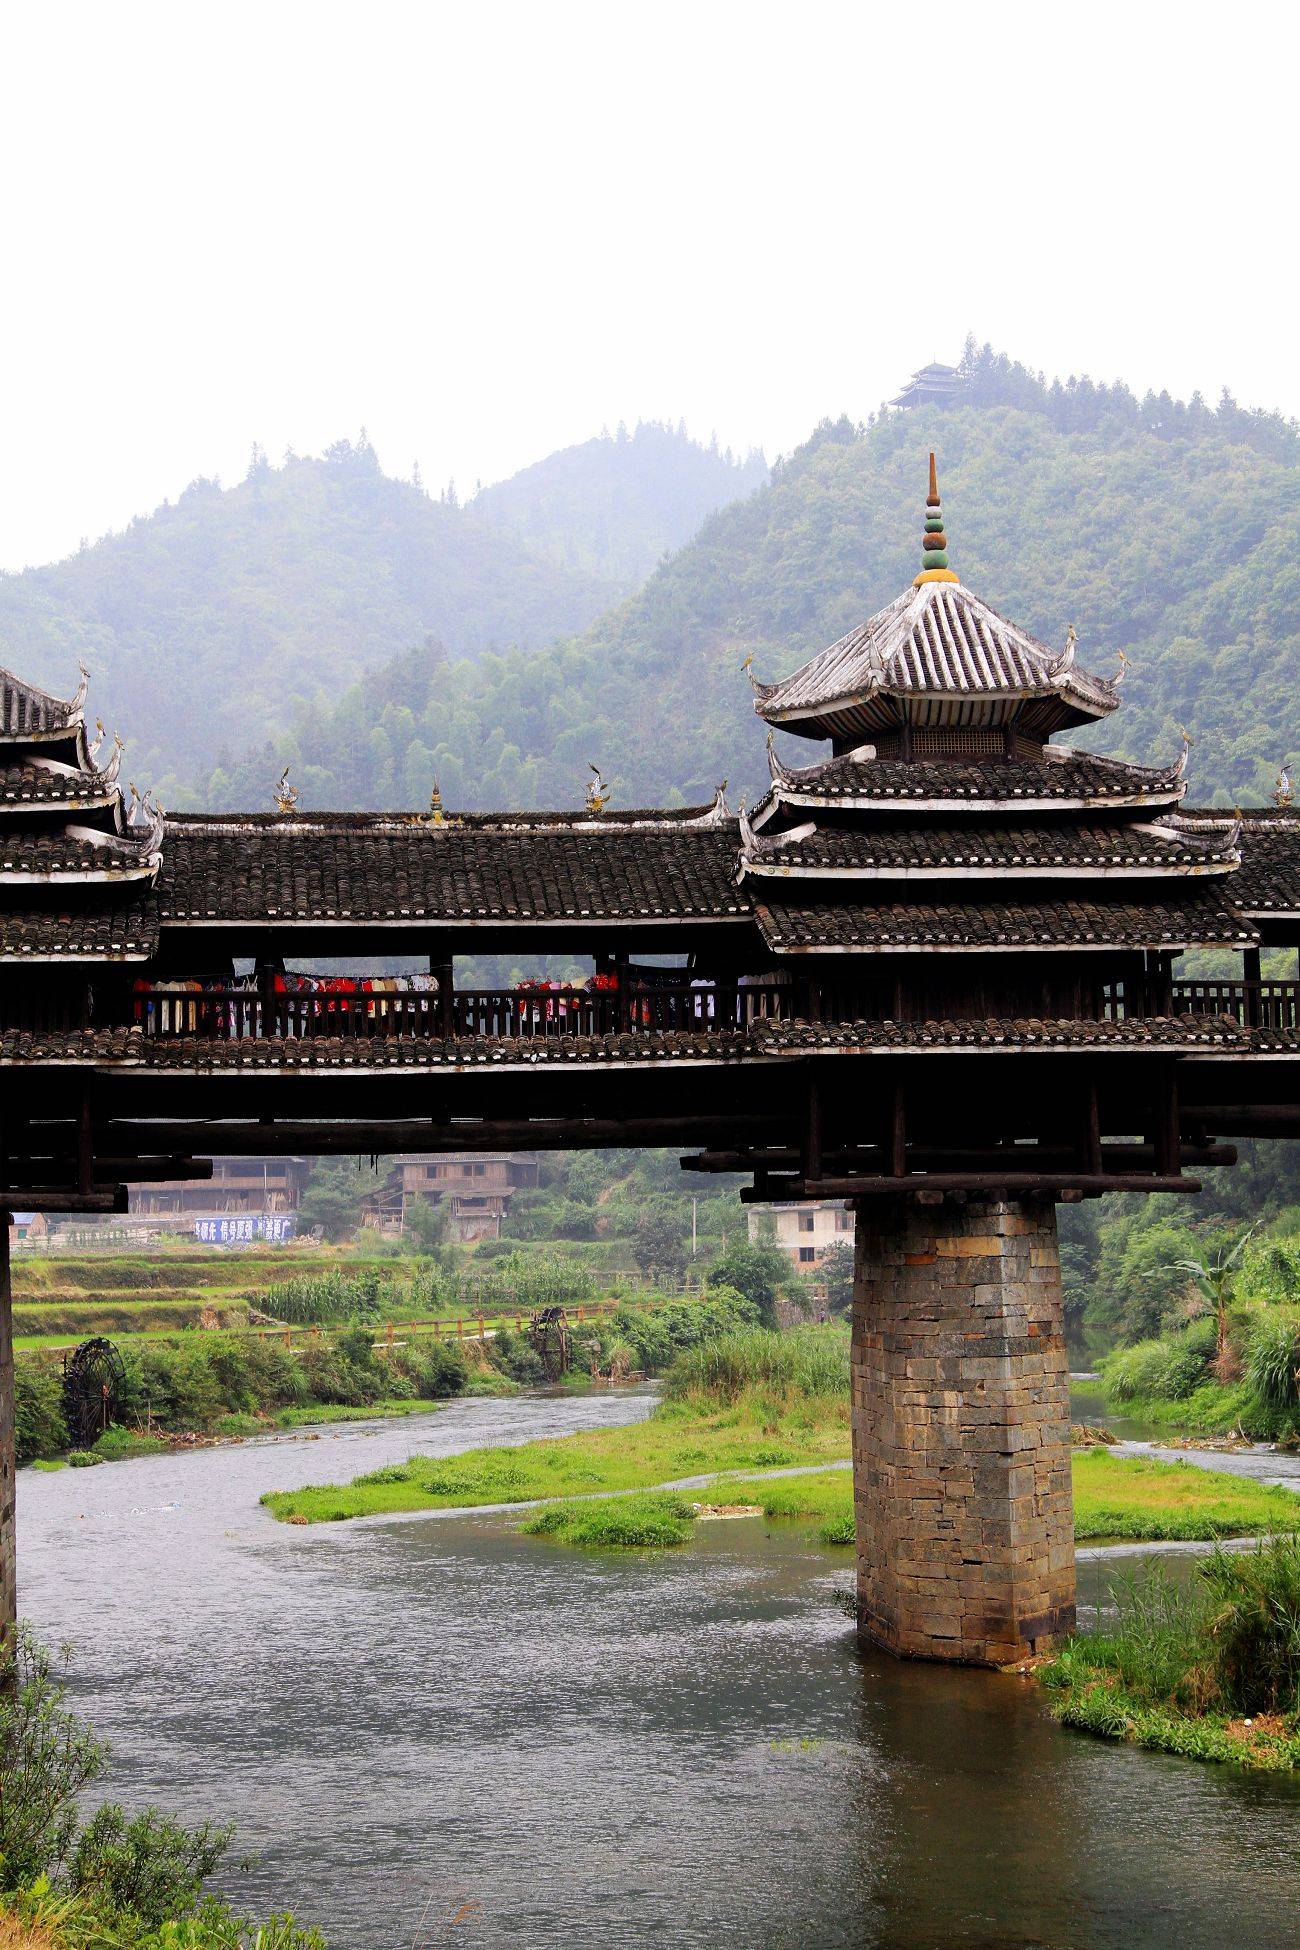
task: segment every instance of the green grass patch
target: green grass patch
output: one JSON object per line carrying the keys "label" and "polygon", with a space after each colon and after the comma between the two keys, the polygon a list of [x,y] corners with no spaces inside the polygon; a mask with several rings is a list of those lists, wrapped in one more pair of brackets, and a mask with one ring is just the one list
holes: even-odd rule
{"label": "green grass patch", "polygon": [[[272,1419],[271,1425],[282,1430],[317,1424],[342,1423],[375,1419],[400,1419],[411,1415],[429,1413],[446,1406],[446,1400],[420,1399],[379,1401],[365,1406],[323,1404],[278,1410]],[[256,1426],[264,1430],[269,1425],[263,1421]]]}
{"label": "green grass patch", "polygon": [[799,1521],[813,1528],[821,1543],[838,1546],[852,1544],[856,1538],[851,1470],[832,1470],[799,1476],[762,1479],[728,1479],[711,1487],[707,1494],[717,1500],[759,1506],[765,1518]]}
{"label": "green grass patch", "polygon": [[248,1317],[245,1304],[234,1304],[228,1297],[189,1293],[166,1301],[90,1298],[35,1305],[14,1305],[14,1332],[24,1340],[62,1342],[99,1335],[159,1334],[197,1328],[201,1311],[207,1306],[215,1306],[222,1326],[242,1326]]}
{"label": "green grass patch", "polygon": [[96,1462],[113,1461],[166,1453],[169,1446],[162,1437],[115,1425],[99,1436],[90,1453]]}
{"label": "green grass patch", "polygon": [[700,1415],[689,1403],[664,1403],[645,1423],[506,1447],[483,1448],[443,1459],[416,1457],[401,1468],[400,1478],[268,1493],[261,1500],[277,1519],[304,1518],[311,1523],[426,1509],[551,1500],[600,1491],[626,1492],[654,1488],[691,1475],[836,1461],[849,1455],[848,1392],[841,1398],[804,1400],[783,1415],[766,1397],[750,1394],[724,1408]]}
{"label": "green grass patch", "polygon": [[1292,1529],[1300,1520],[1300,1500],[1294,1492],[1181,1462],[1169,1463],[1146,1458],[1116,1458],[1101,1446],[1075,1455],[1073,1462],[1075,1540],[1202,1541]]}
{"label": "green grass patch", "polygon": [[585,1502],[549,1504],[521,1523],[521,1532],[578,1548],[617,1550],[676,1547],[688,1542],[693,1532],[695,1517],[693,1505],[677,1494],[652,1493]]}
{"label": "green grass patch", "polygon": [[51,1472],[61,1470],[67,1466],[65,1459],[53,1459],[37,1458],[29,1466],[34,1470],[44,1472]]}
{"label": "green grass patch", "polygon": [[1092,1631],[1076,1634],[1040,1673],[1057,1717],[1065,1724],[1099,1735],[1190,1757],[1267,1770],[1293,1770],[1300,1762],[1300,1539],[1293,1535],[1274,1539],[1240,1554],[1216,1550],[1196,1567],[1190,1586],[1176,1586],[1160,1566],[1117,1578],[1110,1594],[1114,1607]]}

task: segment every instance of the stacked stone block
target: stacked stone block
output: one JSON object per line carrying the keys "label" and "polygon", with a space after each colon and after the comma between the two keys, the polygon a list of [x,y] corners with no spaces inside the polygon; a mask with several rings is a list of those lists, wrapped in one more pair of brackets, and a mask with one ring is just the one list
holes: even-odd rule
{"label": "stacked stone block", "polygon": [[1050,1203],[972,1197],[962,1205],[860,1200],[857,1209],[852,1368],[859,1627],[870,1639],[902,1655],[1000,1666],[1036,1655],[1073,1627],[1075,1584],[1066,1353],[1054,1206]]}

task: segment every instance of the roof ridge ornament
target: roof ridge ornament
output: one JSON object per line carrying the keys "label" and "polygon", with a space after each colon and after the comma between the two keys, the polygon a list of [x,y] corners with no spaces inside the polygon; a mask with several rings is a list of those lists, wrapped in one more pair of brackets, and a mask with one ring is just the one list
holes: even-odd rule
{"label": "roof ridge ornament", "polygon": [[147,832],[140,838],[147,862],[153,868],[155,876],[162,864],[165,823],[165,811],[161,804],[147,791],[141,802],[141,809],[148,816],[149,824]]}
{"label": "roof ridge ornament", "polygon": [[1289,808],[1294,804],[1295,794],[1288,762],[1284,760],[1280,767],[1272,795],[1274,803],[1280,810]]}
{"label": "roof ridge ornament", "polygon": [[1111,681],[1111,689],[1116,692],[1121,688],[1128,674],[1130,666],[1130,661],[1124,650],[1120,649],[1117,654],[1118,658],[1118,669],[1116,675]]}
{"label": "roof ridge ornament", "polygon": [[79,682],[75,693],[68,706],[69,720],[75,719],[82,713],[88,692],[89,672],[85,663],[78,660]]}
{"label": "roof ridge ornament", "polygon": [[1074,663],[1076,646],[1078,639],[1075,627],[1072,622],[1067,628],[1065,644],[1061,654],[1051,667],[1049,675],[1057,682],[1068,674]]}
{"label": "roof ridge ornament", "polygon": [[452,816],[446,812],[438,780],[435,775],[431,785],[428,810],[424,815],[417,814],[413,816],[413,823],[437,827],[456,827],[463,823],[459,816]]}
{"label": "roof ridge ornament", "polygon": [[585,810],[590,814],[599,815],[604,813],[612,797],[612,788],[607,785],[598,766],[589,762],[589,769],[593,776],[585,785]]}
{"label": "roof ridge ornament", "polygon": [[780,785],[789,781],[788,769],[778,755],[775,748],[774,730],[769,728],[766,740],[766,753],[771,781],[775,784]]}
{"label": "roof ridge ornament", "polygon": [[729,780],[724,777],[717,788],[712,803],[700,818],[686,822],[691,828],[700,829],[720,828],[728,824],[731,817],[727,803],[726,796]]}
{"label": "roof ridge ornament", "polygon": [[124,747],[124,742],[119,734],[115,732],[113,742],[113,752],[99,775],[101,782],[106,785],[115,784],[119,773]]}
{"label": "roof ridge ornament", "polygon": [[929,490],[926,502],[925,531],[922,538],[922,568],[914,580],[913,587],[920,587],[930,583],[959,583],[959,578],[949,567],[946,538],[937,481],[936,455],[932,450],[929,455]]}
{"label": "roof ridge ornament", "polygon": [[298,789],[289,781],[290,763],[286,764],[273,793],[277,812],[282,815],[291,815],[297,810],[299,799]]}
{"label": "roof ridge ornament", "polygon": [[1175,783],[1183,779],[1187,771],[1191,749],[1193,741],[1186,727],[1180,724],[1179,730],[1182,741],[1182,749],[1172,771],[1171,778],[1171,783]]}

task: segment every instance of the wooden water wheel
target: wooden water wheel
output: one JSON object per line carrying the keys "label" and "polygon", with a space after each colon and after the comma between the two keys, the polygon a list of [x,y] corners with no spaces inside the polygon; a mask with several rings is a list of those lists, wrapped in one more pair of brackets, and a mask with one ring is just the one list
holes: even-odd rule
{"label": "wooden water wheel", "polygon": [[70,1441],[74,1448],[89,1448],[115,1419],[125,1379],[124,1365],[115,1344],[104,1338],[93,1338],[82,1343],[64,1358],[63,1405]]}
{"label": "wooden water wheel", "polygon": [[550,1383],[560,1380],[570,1367],[572,1358],[571,1338],[567,1315],[563,1306],[551,1306],[536,1310],[530,1318],[529,1331],[532,1344],[540,1359],[545,1380]]}

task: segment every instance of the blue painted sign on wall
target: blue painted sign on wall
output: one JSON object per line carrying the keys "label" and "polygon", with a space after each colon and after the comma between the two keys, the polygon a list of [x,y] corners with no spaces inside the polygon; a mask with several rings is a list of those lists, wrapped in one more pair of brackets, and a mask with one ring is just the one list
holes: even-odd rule
{"label": "blue painted sign on wall", "polygon": [[296,1230],[296,1214],[271,1214],[217,1216],[194,1220],[194,1237],[201,1243],[223,1245],[262,1242],[281,1244],[293,1238]]}

